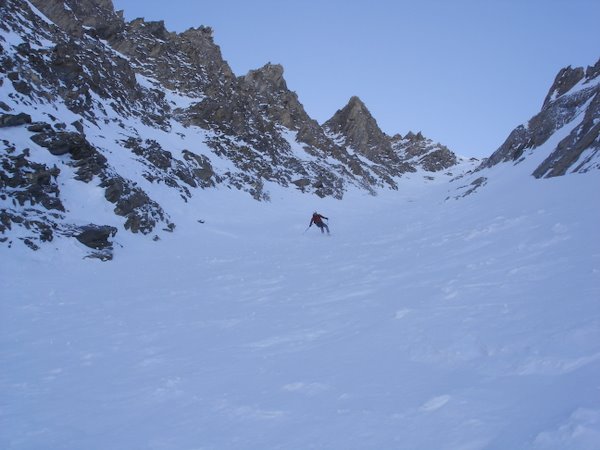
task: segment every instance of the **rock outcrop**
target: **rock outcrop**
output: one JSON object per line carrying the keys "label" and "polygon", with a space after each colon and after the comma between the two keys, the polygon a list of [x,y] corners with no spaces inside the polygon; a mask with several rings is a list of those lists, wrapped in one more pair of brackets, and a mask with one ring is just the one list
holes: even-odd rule
{"label": "rock outcrop", "polygon": [[438,172],[446,170],[458,164],[459,160],[456,154],[443,145],[435,142],[423,136],[421,132],[416,133],[410,132],[403,137],[400,135],[395,135],[391,139],[393,149],[401,161],[414,167],[418,167],[428,172]]}

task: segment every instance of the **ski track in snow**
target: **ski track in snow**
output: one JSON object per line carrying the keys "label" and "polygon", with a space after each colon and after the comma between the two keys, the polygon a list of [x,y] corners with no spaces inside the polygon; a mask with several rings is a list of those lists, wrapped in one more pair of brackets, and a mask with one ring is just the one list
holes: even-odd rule
{"label": "ski track in snow", "polygon": [[[13,449],[311,449],[424,449],[553,448],[585,449],[600,448],[600,244],[597,238],[600,213],[585,200],[600,188],[597,174],[539,181],[525,177],[524,169],[499,167],[523,178],[491,176],[489,184],[476,195],[444,202],[449,186],[404,182],[398,192],[384,192],[374,198],[350,192],[345,200],[318,199],[271,187],[273,203],[257,203],[240,193],[217,189],[197,194],[185,209],[174,206],[168,211],[179,228],[156,243],[119,231],[114,262],[82,261],[83,249],[74,241],[55,241],[35,254],[26,249],[1,247],[0,382],[0,448]],[[314,227],[303,233],[315,208],[329,217],[333,237],[322,236]]]}

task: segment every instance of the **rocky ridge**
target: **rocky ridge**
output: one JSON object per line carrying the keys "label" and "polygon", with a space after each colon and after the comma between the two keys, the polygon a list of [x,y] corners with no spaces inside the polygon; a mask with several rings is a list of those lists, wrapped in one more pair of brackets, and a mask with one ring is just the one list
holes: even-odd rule
{"label": "rocky ridge", "polygon": [[568,173],[581,173],[600,168],[600,59],[594,66],[573,68],[569,67],[562,69],[556,77],[544,101],[541,111],[524,124],[513,130],[505,142],[481,165],[480,169],[489,168],[500,163],[511,162],[518,165],[526,156],[526,152],[531,153],[543,145],[560,130],[567,131],[566,137],[562,138],[540,165],[531,174],[537,178],[544,178],[564,175]]}
{"label": "rocky ridge", "polygon": [[421,132],[416,134],[409,132],[404,138],[399,134],[390,137],[380,129],[375,119],[360,98],[353,96],[345,107],[337,111],[334,116],[323,124],[324,129],[329,137],[354,155],[358,155],[374,163],[372,169],[381,177],[391,176],[388,182],[393,185],[393,177],[399,177],[406,173],[414,173],[419,169],[431,173],[444,171],[456,165],[460,162],[458,157],[445,146],[424,137]]}
{"label": "rocky ridge", "polygon": [[580,174],[600,169],[600,59],[594,66],[573,68],[569,66],[559,71],[544,101],[540,112],[533,117],[525,124],[520,125],[512,131],[507,139],[489,158],[485,159],[475,170],[468,173],[464,181],[462,175],[452,181],[461,180],[461,186],[456,189],[455,194],[449,197],[459,198],[472,194],[488,184],[489,170],[500,165],[518,165],[531,160],[533,169],[530,173],[535,178],[548,178],[570,174]]}
{"label": "rocky ridge", "polygon": [[[176,229],[165,208],[149,196],[144,186],[160,184],[177,193],[184,203],[200,189],[225,186],[243,190],[258,200],[269,200],[268,183],[274,183],[321,196],[341,198],[351,186],[374,193],[380,188],[397,188],[394,178],[407,172],[440,170],[451,159],[424,165],[393,145],[396,141],[383,133],[359,98],[351,99],[359,115],[335,116],[323,127],[307,115],[296,93],[287,89],[282,66],[270,63],[243,76],[235,76],[213,40],[211,28],[202,26],[179,33],[168,32],[163,22],[148,22],[140,18],[127,23],[109,0],[7,0],[0,5],[0,124],[8,133],[3,141],[1,191],[3,242],[10,246],[15,239],[33,248],[58,236],[74,236],[96,251],[92,254],[103,259],[111,258],[109,239],[120,229],[155,236]],[[117,223],[99,224],[72,219],[60,188],[69,178],[102,190],[105,201],[112,204]],[[182,142],[174,142],[173,134]]]}

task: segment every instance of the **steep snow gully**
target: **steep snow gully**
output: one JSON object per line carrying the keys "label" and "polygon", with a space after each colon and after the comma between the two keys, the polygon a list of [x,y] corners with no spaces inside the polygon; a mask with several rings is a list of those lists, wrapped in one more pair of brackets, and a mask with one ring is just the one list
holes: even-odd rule
{"label": "steep snow gully", "polygon": [[[221,188],[207,191],[173,214],[178,231],[153,244],[138,235],[118,233],[114,260],[108,263],[78,257],[85,253],[74,240],[58,240],[33,253],[24,247],[1,259],[0,447],[8,449],[511,449],[591,449],[600,447],[600,244],[597,235],[600,213],[594,202],[600,187],[599,177],[584,174],[535,181],[527,162],[515,167],[501,164],[489,170],[489,183],[477,194],[454,200],[449,183],[425,184],[404,177],[399,191],[384,191],[377,197],[351,193],[342,201],[307,196],[272,186],[272,203],[260,203],[239,192]],[[304,233],[314,209],[330,217],[331,237],[323,236],[313,227]]]}

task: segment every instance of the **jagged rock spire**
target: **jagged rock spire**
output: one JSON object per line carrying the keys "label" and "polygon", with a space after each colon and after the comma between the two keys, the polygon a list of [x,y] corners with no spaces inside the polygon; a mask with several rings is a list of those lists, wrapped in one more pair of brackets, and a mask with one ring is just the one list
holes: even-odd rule
{"label": "jagged rock spire", "polygon": [[325,122],[323,126],[329,133],[344,137],[344,144],[352,148],[356,151],[366,156],[373,161],[377,161],[383,155],[387,155],[391,153],[391,147],[388,136],[379,128],[377,122],[361,99],[356,96],[352,96],[345,107],[337,111],[332,118]]}

